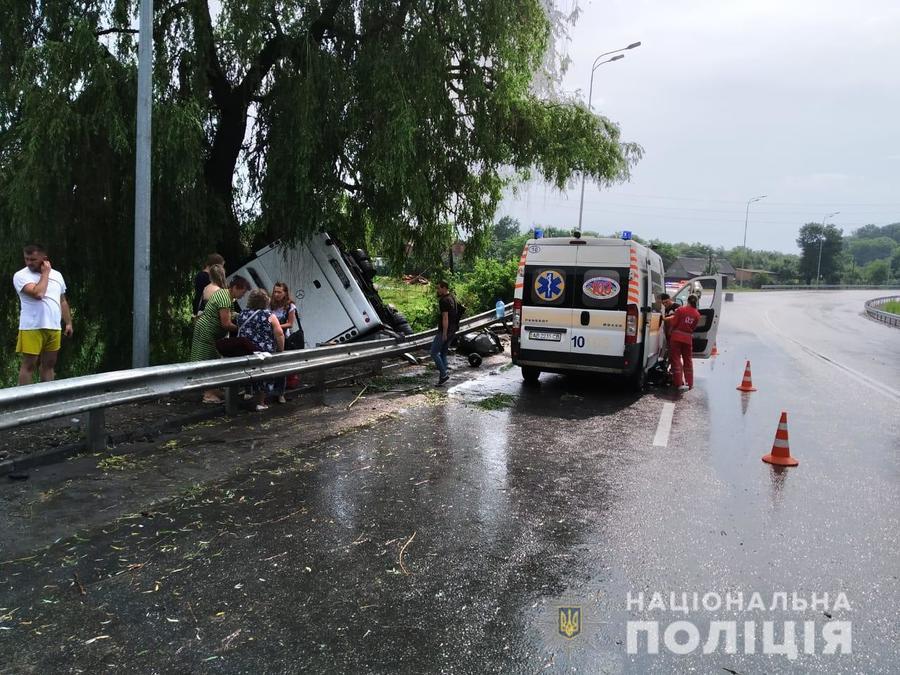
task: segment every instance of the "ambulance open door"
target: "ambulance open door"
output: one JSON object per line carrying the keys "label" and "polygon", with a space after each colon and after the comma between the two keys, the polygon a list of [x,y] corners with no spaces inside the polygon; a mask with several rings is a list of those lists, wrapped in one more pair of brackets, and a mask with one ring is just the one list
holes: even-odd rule
{"label": "ambulance open door", "polygon": [[715,343],[718,325],[720,321],[723,291],[723,283],[721,274],[691,278],[674,296],[674,301],[683,306],[687,304],[687,298],[689,294],[699,295],[698,302],[698,307],[701,317],[700,322],[693,335],[693,358],[709,358]]}

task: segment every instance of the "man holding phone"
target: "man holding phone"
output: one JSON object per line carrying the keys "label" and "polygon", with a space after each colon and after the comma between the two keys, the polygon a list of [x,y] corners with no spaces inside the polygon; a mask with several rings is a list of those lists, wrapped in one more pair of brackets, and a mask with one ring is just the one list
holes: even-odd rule
{"label": "man holding phone", "polygon": [[25,267],[14,274],[13,283],[20,300],[20,320],[16,351],[21,357],[18,384],[23,385],[32,383],[35,369],[40,365],[40,381],[52,381],[55,376],[55,368],[63,330],[68,338],[73,334],[71,312],[65,295],[66,287],[63,277],[59,271],[53,269],[43,246],[36,244],[30,244],[23,248]]}

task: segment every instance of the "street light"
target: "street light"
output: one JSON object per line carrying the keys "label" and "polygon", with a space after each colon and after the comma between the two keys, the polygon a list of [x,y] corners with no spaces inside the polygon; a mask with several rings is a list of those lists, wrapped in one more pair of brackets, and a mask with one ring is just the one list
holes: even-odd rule
{"label": "street light", "polygon": [[133,286],[132,368],[149,366],[149,320],[150,264],[151,156],[152,78],[153,38],[153,0],[140,0],[138,62],[138,82],[136,124],[135,199]]}
{"label": "street light", "polygon": [[817,277],[817,289],[820,285],[820,272],[822,252],[823,244],[826,238],[825,233],[825,222],[827,219],[839,214],[841,212],[834,212],[823,217],[822,224],[823,228],[820,239],[819,238],[820,243],[818,255],[817,272],[816,279]]}
{"label": "street light", "polygon": [[[601,65],[622,59],[626,56],[617,52],[627,51],[641,46],[641,42],[637,41],[625,47],[600,54],[595,59],[592,66],[589,89],[588,106],[589,112],[591,109],[593,78],[595,70]],[[585,181],[584,171],[582,175],[579,211],[578,230],[582,232],[582,223]],[[601,61],[602,58],[616,53],[617,55],[609,59]]]}
{"label": "street light", "polygon": [[[767,197],[766,195],[762,195],[751,198],[747,203],[745,217],[745,224],[742,251],[742,257],[741,266],[746,272],[746,248],[747,232],[749,216],[749,208],[751,204]],[[743,287],[743,279],[741,279],[740,286]]]}

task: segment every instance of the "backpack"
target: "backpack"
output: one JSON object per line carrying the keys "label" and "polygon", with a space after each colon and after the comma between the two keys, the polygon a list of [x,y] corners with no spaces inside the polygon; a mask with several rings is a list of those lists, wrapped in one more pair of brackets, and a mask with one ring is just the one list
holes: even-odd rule
{"label": "backpack", "polygon": [[465,315],[468,309],[454,296],[455,312],[455,324],[458,325],[460,321]]}

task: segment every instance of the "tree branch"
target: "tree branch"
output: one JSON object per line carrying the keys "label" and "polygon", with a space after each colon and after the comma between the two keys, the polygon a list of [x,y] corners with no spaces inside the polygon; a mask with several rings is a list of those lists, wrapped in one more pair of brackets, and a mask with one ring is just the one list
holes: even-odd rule
{"label": "tree branch", "polygon": [[317,44],[321,43],[327,33],[335,36],[354,41],[360,41],[361,37],[353,31],[345,27],[336,25],[335,20],[336,13],[343,1],[344,0],[331,0],[323,9],[322,13],[318,18],[313,21],[310,30],[313,38]]}
{"label": "tree branch", "polygon": [[207,61],[205,69],[212,97],[220,108],[228,105],[233,95],[233,89],[221,66],[216,48],[209,8],[206,0],[191,0],[191,12],[193,16],[194,29],[200,51],[205,55]]}
{"label": "tree branch", "polygon": [[105,35],[114,34],[138,34],[139,30],[134,29],[122,28],[109,28],[107,29],[99,30],[94,33],[96,37],[100,37]]}

